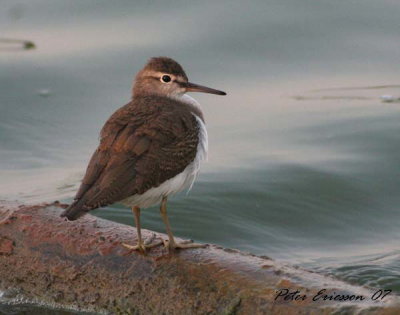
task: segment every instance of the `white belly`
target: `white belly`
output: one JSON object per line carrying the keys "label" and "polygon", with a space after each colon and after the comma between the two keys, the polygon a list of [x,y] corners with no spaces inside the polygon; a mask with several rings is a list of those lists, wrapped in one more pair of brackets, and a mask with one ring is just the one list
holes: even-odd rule
{"label": "white belly", "polygon": [[200,169],[201,162],[207,159],[208,141],[207,131],[203,122],[199,117],[195,116],[200,127],[198,148],[195,159],[184,169],[184,171],[172,178],[164,182],[159,186],[150,189],[144,193],[131,196],[121,201],[121,203],[127,206],[136,206],[144,208],[160,203],[163,197],[171,195],[186,189],[190,190]]}

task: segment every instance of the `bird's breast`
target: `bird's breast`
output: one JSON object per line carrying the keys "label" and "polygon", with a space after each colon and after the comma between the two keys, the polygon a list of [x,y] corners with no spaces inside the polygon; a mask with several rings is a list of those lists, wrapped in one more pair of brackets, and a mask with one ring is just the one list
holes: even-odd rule
{"label": "bird's breast", "polygon": [[190,190],[200,169],[202,162],[207,159],[208,147],[208,137],[206,127],[202,118],[196,113],[201,112],[199,102],[188,96],[184,96],[185,103],[192,106],[197,106],[198,111],[191,110],[192,114],[196,119],[198,130],[198,143],[194,160],[186,166],[186,167],[182,172],[167,180],[157,187],[153,187],[142,194],[138,194],[125,199],[121,202],[128,206],[137,206],[145,208],[155,204],[160,203],[163,196],[171,195],[186,189]]}

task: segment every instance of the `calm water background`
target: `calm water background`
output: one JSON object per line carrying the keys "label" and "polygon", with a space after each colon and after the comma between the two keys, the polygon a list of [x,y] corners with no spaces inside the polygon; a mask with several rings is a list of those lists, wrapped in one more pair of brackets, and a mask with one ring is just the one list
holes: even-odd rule
{"label": "calm water background", "polygon": [[[170,218],[176,236],[218,244],[264,255],[338,277],[351,283],[400,291],[400,193],[400,103],[383,103],[379,97],[387,93],[399,97],[400,2],[392,0],[336,1],[280,0],[245,3],[241,1],[164,2],[110,1],[25,1],[1,0],[0,5],[0,38],[20,38],[34,40],[37,50],[23,51],[16,45],[0,44],[0,198],[31,202],[61,200],[69,202],[73,197],[91,154],[98,142],[98,132],[110,114],[129,101],[132,78],[150,56],[169,55],[182,63],[191,81],[228,91],[228,96],[193,95],[203,105],[210,138],[209,160],[189,195],[181,194],[170,201]],[[133,219],[130,210],[121,206],[113,206],[93,213],[101,217],[132,225]],[[143,210],[143,226],[152,230],[165,231],[157,208]]]}

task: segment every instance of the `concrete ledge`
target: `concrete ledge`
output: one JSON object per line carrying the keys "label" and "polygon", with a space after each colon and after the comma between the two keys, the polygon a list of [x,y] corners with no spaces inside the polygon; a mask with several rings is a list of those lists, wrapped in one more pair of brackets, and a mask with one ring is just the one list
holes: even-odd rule
{"label": "concrete ledge", "polygon": [[[120,245],[124,242],[134,244],[136,236],[134,228],[87,215],[78,221],[68,222],[58,217],[62,209],[57,204],[29,206],[0,202],[0,289],[6,292],[3,297],[13,298],[17,296],[51,305],[97,312],[125,314],[328,314],[334,312],[359,312],[367,314],[400,314],[399,299],[393,295],[382,301],[374,302],[370,298],[375,290],[354,286],[311,272],[282,265],[267,258],[246,254],[212,245],[207,248],[186,250],[170,254],[163,247],[154,248],[146,256],[131,252]],[[364,301],[313,301],[312,298],[322,289],[326,289],[326,294],[365,296]],[[297,290],[308,298],[295,300],[276,297],[280,289]],[[149,237],[154,232],[143,230],[144,238]]]}

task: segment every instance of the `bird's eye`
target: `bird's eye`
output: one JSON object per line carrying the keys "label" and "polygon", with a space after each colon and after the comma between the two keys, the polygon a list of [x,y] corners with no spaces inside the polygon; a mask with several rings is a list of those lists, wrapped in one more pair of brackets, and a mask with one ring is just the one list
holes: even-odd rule
{"label": "bird's eye", "polygon": [[167,83],[171,82],[171,77],[168,75],[164,75],[161,77],[161,81],[165,83]]}

